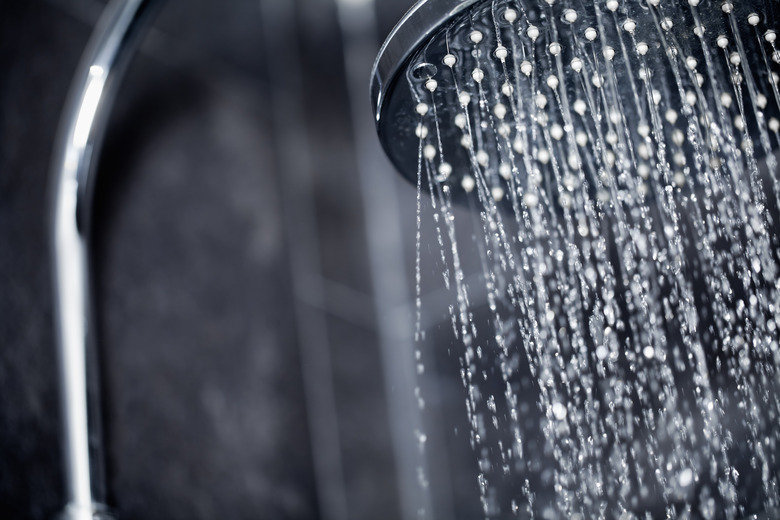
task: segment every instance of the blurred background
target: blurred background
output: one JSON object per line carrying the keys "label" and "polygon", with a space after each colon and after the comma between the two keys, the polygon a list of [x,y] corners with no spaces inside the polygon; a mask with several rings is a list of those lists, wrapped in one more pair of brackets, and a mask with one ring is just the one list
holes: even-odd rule
{"label": "blurred background", "polygon": [[[410,282],[403,248],[414,247],[413,229],[402,222],[398,203],[413,208],[415,191],[390,170],[375,142],[368,95],[370,68],[380,42],[412,1],[264,0],[172,1],[166,3],[131,63],[111,117],[98,168],[93,229],[95,288],[110,501],[121,518],[153,519],[248,518],[400,518],[418,497],[402,497],[399,464],[416,465],[411,393]],[[0,4],[0,343],[0,518],[51,519],[63,504],[46,211],[49,162],[58,121],[76,64],[105,2],[93,0],[34,0]]]}
{"label": "blurred background", "polygon": [[[413,0],[172,0],[167,2],[135,53],[112,110],[99,161],[92,232],[95,300],[109,501],[120,519],[414,519],[422,507],[435,518],[475,517],[480,510],[475,467],[468,445],[466,420],[456,355],[426,346],[425,414],[418,407],[414,336],[415,189],[392,170],[376,140],[368,93],[371,67],[381,42]],[[49,163],[59,117],[80,55],[105,4],[103,0],[30,0],[0,3],[0,519],[52,519],[64,502],[47,220]],[[425,291],[426,328],[442,329],[441,344],[452,342],[446,317],[449,298],[436,283]],[[418,441],[425,431],[428,457],[422,457]],[[438,255],[435,245],[424,244],[424,254]]]}

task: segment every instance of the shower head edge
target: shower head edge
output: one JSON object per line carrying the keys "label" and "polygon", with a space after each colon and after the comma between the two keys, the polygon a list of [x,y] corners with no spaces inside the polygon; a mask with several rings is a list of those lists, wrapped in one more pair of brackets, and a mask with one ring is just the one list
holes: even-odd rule
{"label": "shower head edge", "polygon": [[432,33],[440,28],[455,15],[479,1],[480,0],[419,0],[403,17],[395,26],[381,47],[372,69],[370,91],[375,117],[375,122],[378,129],[382,113],[383,103],[389,89],[394,83],[399,72],[408,60],[430,37]]}

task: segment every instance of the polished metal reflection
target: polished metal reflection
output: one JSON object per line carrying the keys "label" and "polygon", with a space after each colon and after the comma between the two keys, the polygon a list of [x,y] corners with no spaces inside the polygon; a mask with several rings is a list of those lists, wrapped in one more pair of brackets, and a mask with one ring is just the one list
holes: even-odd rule
{"label": "polished metal reflection", "polygon": [[390,33],[381,48],[375,62],[370,88],[376,119],[378,123],[382,114],[383,102],[403,66],[416,50],[428,40],[434,32],[438,31],[457,14],[476,3],[479,0],[420,0],[407,12]]}
{"label": "polished metal reflection", "polygon": [[54,207],[51,217],[51,243],[53,258],[56,325],[63,429],[63,444],[67,504],[62,515],[63,520],[89,520],[108,517],[103,478],[103,460],[96,388],[90,388],[89,381],[96,379],[94,363],[88,345],[92,327],[88,252],[93,158],[101,137],[106,109],[118,77],[122,72],[125,59],[144,23],[151,4],[156,3],[149,0],[114,0],[105,10],[76,73],[69,99],[63,114],[58,143],[53,157]]}

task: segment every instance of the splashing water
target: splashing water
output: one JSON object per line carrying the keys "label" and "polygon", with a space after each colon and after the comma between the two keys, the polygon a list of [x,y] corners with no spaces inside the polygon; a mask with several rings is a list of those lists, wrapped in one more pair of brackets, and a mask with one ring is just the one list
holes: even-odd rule
{"label": "splashing water", "polygon": [[[738,518],[753,514],[780,515],[780,421],[778,328],[780,324],[780,248],[776,219],[780,193],[773,150],[780,144],[780,92],[773,2],[625,1],[480,1],[430,40],[408,66],[409,105],[398,109],[417,139],[417,340],[423,343],[421,291],[421,201],[429,191],[437,251],[446,287],[453,295],[449,318],[456,338],[472,447],[477,458],[477,483],[485,518],[615,518],[664,517]],[[471,300],[453,203],[471,205],[485,304]]]}

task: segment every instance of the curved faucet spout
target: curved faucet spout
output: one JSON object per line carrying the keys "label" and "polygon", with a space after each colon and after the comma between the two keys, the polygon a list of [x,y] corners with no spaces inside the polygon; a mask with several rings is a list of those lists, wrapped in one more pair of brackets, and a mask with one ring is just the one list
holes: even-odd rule
{"label": "curved faucet spout", "polygon": [[113,94],[138,35],[146,24],[151,5],[163,3],[156,0],[113,0],[104,11],[77,70],[61,120],[58,139],[52,162],[51,239],[55,304],[55,319],[59,367],[66,494],[67,504],[62,515],[63,520],[89,520],[106,517],[102,446],[96,387],[91,382],[97,380],[93,358],[94,343],[91,339],[92,316],[90,299],[89,236],[93,160],[100,143]]}

